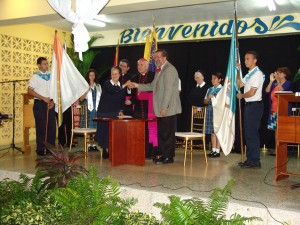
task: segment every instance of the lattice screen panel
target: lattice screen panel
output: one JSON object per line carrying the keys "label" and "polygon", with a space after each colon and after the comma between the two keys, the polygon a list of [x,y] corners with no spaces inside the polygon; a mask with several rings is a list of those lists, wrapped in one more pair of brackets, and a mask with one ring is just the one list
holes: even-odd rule
{"label": "lattice screen panel", "polygon": [[[0,107],[0,112],[8,114],[13,114],[13,90],[15,86],[15,143],[22,143],[23,139],[23,104],[22,93],[27,93],[28,82],[24,81],[20,82],[16,80],[20,80],[29,79],[37,69],[36,61],[38,57],[42,56],[47,58],[50,63],[52,50],[52,44],[29,40],[12,36],[0,34]],[[12,122],[5,122],[3,127],[0,127],[0,145],[9,145],[12,140]],[[35,138],[35,130],[30,128],[30,139]]]}

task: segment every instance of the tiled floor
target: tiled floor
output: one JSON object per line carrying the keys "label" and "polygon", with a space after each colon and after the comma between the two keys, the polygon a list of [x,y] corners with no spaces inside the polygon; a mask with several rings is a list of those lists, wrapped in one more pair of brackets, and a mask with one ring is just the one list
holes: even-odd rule
{"label": "tiled floor", "polygon": [[[213,159],[209,159],[207,167],[205,164],[203,152],[195,152],[193,155],[193,160],[187,159],[187,164],[185,168],[183,166],[183,150],[177,150],[174,164],[160,165],[156,165],[150,160],[146,160],[145,166],[123,165],[115,167],[111,166],[108,160],[100,159],[100,152],[91,152],[86,159],[79,160],[79,163],[87,168],[93,166],[97,168],[100,177],[110,176],[114,179],[120,182],[121,186],[171,194],[176,194],[190,196],[207,197],[211,193],[210,190],[216,187],[224,187],[230,179],[235,179],[236,183],[232,195],[235,199],[229,200],[244,205],[249,205],[264,208],[263,204],[269,208],[285,210],[300,213],[300,189],[291,189],[290,186],[295,184],[300,183],[300,177],[293,177],[277,182],[274,181],[274,172],[275,156],[269,156],[267,152],[261,152],[262,169],[240,169],[237,165],[241,158],[240,154],[230,154],[226,157],[222,154],[220,158]],[[35,162],[36,156],[34,150],[29,153],[22,154],[16,151],[8,150],[2,150],[0,153],[0,170],[5,170],[32,174],[35,173]],[[300,173],[300,158],[297,158],[296,148],[289,151],[288,171],[292,173]],[[276,218],[277,215],[271,215]]]}

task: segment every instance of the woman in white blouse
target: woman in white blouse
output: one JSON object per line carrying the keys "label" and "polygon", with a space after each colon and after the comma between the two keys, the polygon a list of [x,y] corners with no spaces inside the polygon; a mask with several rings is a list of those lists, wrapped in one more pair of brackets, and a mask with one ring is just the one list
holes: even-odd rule
{"label": "woman in white blouse", "polygon": [[[92,119],[97,117],[97,110],[99,103],[102,91],[100,84],[95,81],[97,74],[95,70],[94,69],[90,69],[87,73],[86,75],[86,79],[90,86],[89,90],[80,98],[80,101],[86,99],[86,102],[88,110],[88,127],[91,128],[96,128],[97,126],[97,122]],[[91,144],[89,147],[89,151],[93,150],[97,151],[97,148],[95,144],[92,146]]]}

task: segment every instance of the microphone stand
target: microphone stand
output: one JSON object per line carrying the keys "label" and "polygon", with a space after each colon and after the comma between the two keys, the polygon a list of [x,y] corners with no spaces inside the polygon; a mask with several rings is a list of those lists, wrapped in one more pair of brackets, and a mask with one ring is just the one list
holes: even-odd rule
{"label": "microphone stand", "polygon": [[4,150],[9,149],[16,150],[22,153],[24,153],[21,149],[21,148],[16,146],[15,143],[15,94],[16,82],[19,82],[28,81],[28,79],[23,79],[25,80],[15,80],[0,82],[0,84],[5,83],[13,83],[13,105],[12,122],[12,141],[10,145],[11,146],[0,150]]}

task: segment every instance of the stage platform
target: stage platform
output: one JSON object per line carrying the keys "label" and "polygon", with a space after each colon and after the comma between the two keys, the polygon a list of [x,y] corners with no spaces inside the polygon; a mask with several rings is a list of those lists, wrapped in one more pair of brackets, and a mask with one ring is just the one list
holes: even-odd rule
{"label": "stage platform", "polygon": [[[123,165],[112,167],[108,160],[100,159],[100,152],[91,152],[86,159],[82,159],[79,163],[87,168],[93,166],[97,168],[100,177],[110,176],[119,182],[121,187],[123,197],[134,197],[138,199],[138,203],[133,207],[144,212],[153,213],[158,219],[160,210],[152,205],[156,202],[168,202],[167,196],[174,194],[179,195],[185,198],[198,197],[205,199],[211,194],[211,190],[217,187],[224,187],[230,179],[236,179],[236,184],[233,189],[232,197],[229,204],[228,215],[235,213],[247,216],[257,216],[262,218],[264,222],[252,223],[250,224],[266,224],[271,225],[288,223],[294,225],[300,225],[300,188],[291,190],[291,186],[300,183],[300,177],[293,177],[277,182],[274,181],[274,174],[275,156],[269,156],[267,152],[261,152],[261,157],[262,169],[240,169],[237,165],[241,158],[241,154],[231,154],[225,157],[222,153],[220,158],[208,159],[208,166],[205,165],[204,156],[202,152],[194,152],[192,162],[188,158],[186,168],[183,167],[183,150],[177,149],[174,163],[165,165],[156,165],[150,160],[146,160],[145,166]],[[10,150],[8,151],[0,151],[0,179],[7,177],[17,178],[18,173],[35,174],[35,163],[36,155],[34,151],[23,154],[19,152]],[[296,148],[289,151],[288,171],[292,173],[300,173],[300,158],[297,158]]]}

